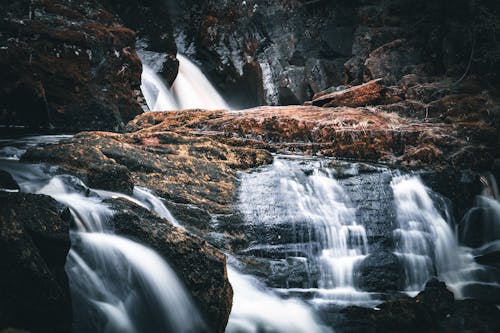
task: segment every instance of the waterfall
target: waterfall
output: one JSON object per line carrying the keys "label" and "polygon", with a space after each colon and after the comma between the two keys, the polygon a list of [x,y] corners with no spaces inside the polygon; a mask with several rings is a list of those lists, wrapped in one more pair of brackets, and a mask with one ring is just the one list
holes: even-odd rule
{"label": "waterfall", "polygon": [[172,216],[160,200],[145,188],[135,188],[133,197],[111,192],[94,190],[86,187],[79,179],[68,175],[51,176],[44,166],[37,165],[19,164],[15,156],[11,156],[11,152],[22,153],[28,146],[43,142],[44,138],[38,138],[32,141],[28,140],[18,142],[18,147],[3,147],[1,151],[0,167],[11,173],[18,183],[21,191],[48,195],[69,207],[76,223],[76,230],[71,231],[71,247],[66,264],[74,309],[74,331],[79,332],[97,331],[102,332],[195,332],[206,331],[206,326],[183,286],[167,263],[157,254],[147,247],[120,236],[114,235],[108,224],[113,215],[113,211],[103,203],[104,199],[112,197],[125,197],[166,217]]}
{"label": "waterfall", "polygon": [[464,283],[472,280],[474,270],[480,269],[474,261],[470,252],[459,246],[452,228],[437,209],[430,195],[430,189],[426,188],[417,176],[399,176],[394,178],[391,184],[393,190],[397,217],[398,228],[394,230],[394,237],[396,245],[396,255],[402,259],[406,273],[406,291],[420,291],[431,276],[437,276],[455,289],[457,296],[461,296],[461,287]]}
{"label": "waterfall", "polygon": [[149,109],[152,111],[158,111],[175,110],[179,108],[174,96],[158,74],[150,67],[147,64],[143,63],[143,70],[141,78],[141,89]]}
{"label": "waterfall", "polygon": [[481,194],[476,197],[476,204],[464,217],[461,223],[462,227],[461,234],[461,240],[468,245],[475,247],[485,246],[489,243],[500,241],[500,197],[498,191],[496,180],[493,175],[489,174],[479,177],[484,188]]}
{"label": "waterfall", "polygon": [[230,109],[228,105],[207,78],[198,67],[185,56],[178,54],[179,68],[178,74],[171,88],[168,88],[160,76],[153,68],[158,67],[157,61],[163,61],[161,57],[147,56],[146,51],[139,52],[143,63],[143,70],[141,80],[141,89],[146,100],[148,107],[151,111],[165,111],[183,109],[193,109],[197,108],[210,110],[221,109]]}
{"label": "waterfall", "polygon": [[[317,277],[304,286],[303,292],[309,293],[314,290],[318,302],[340,302],[370,301],[369,295],[356,290],[355,268],[368,254],[367,238],[365,228],[356,222],[355,210],[345,192],[335,179],[333,170],[323,166],[320,162],[295,161],[276,158],[272,166],[255,173],[244,175],[242,179],[239,208],[244,215],[246,222],[255,226],[271,229],[290,230],[289,234],[279,233],[274,240],[257,240],[250,250],[258,249],[262,251],[273,249],[278,245],[282,248],[285,256],[292,256],[304,259],[310,266],[317,267],[318,271]],[[300,288],[292,288],[294,292],[300,292]]]}

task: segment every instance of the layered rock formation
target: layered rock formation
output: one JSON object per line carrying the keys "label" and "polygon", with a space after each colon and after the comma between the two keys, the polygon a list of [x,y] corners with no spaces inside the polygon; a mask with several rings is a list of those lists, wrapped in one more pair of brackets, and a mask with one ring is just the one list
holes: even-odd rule
{"label": "layered rock formation", "polygon": [[[180,133],[190,133],[197,131],[231,145],[265,148],[271,151],[283,153],[302,153],[387,163],[392,165],[415,166],[432,166],[436,168],[450,166],[461,168],[484,168],[490,164],[496,154],[498,132],[496,128],[484,122],[471,123],[467,122],[454,123],[430,121],[426,122],[400,116],[396,113],[384,111],[383,107],[373,107],[351,108],[347,107],[329,108],[322,108],[311,106],[290,106],[286,107],[263,107],[236,112],[216,111],[186,111],[166,113],[148,113],[136,118],[128,126],[129,131],[141,129],[138,133],[152,133],[168,130]],[[477,156],[474,160],[469,159],[471,155]]]}

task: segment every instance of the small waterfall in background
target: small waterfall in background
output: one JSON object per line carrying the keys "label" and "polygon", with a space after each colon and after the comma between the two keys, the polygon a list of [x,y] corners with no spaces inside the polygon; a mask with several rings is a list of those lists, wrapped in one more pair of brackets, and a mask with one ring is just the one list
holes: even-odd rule
{"label": "small waterfall in background", "polygon": [[114,234],[107,223],[113,214],[112,210],[102,203],[104,199],[114,197],[124,197],[154,211],[159,215],[165,217],[171,216],[159,198],[144,188],[135,188],[133,197],[118,193],[88,189],[78,178],[67,175],[52,176],[43,165],[20,164],[18,159],[28,146],[44,142],[55,142],[63,137],[37,137],[16,141],[17,147],[5,146],[0,151],[0,167],[10,173],[17,181],[22,191],[48,195],[69,207],[76,223],[76,230],[71,231],[72,246],[68,255],[66,270],[68,275],[74,308],[74,328],[76,332],[184,332],[198,332],[205,331],[206,327],[184,288],[176,275],[164,260],[152,250],[142,245]]}
{"label": "small waterfall in background", "polygon": [[179,72],[172,86],[172,90],[180,108],[183,109],[197,108],[208,109],[230,109],[225,101],[197,66],[186,57],[178,53],[177,57],[179,61]]}
{"label": "small waterfall in background", "polygon": [[394,232],[394,236],[396,247],[396,253],[403,261],[406,273],[406,290],[416,292],[421,291],[425,283],[430,277],[435,276],[443,280],[454,290],[457,297],[463,297],[468,296],[461,291],[465,285],[473,283],[477,272],[481,271],[483,268],[475,262],[470,249],[460,246],[452,227],[437,209],[431,197],[431,190],[424,186],[420,179],[415,176],[400,176],[394,178],[391,185],[393,189],[398,222],[399,226]]}
{"label": "small waterfall in background", "polygon": [[157,73],[156,68],[161,68],[161,64],[164,60],[153,52],[147,51],[139,51],[143,64],[143,68],[141,89],[146,100],[149,110],[154,111],[165,111],[185,109],[193,109],[197,108],[210,110],[223,109],[231,109],[207,78],[196,65],[183,55],[178,54],[179,68],[178,74],[171,88],[167,87],[160,75]]}
{"label": "small waterfall in background", "polygon": [[480,264],[480,269],[475,272],[476,281],[463,286],[463,292],[466,296],[483,298],[499,304],[500,294],[500,200],[496,180],[491,173],[479,177],[483,186],[483,192],[476,197],[476,203],[474,207],[469,210],[460,223],[459,228],[459,234],[461,243],[467,246],[477,262]]}
{"label": "small waterfall in background", "polygon": [[474,247],[478,247],[487,245],[491,243],[500,242],[500,198],[495,178],[490,174],[481,177],[480,179],[483,186],[483,192],[476,199],[476,205],[467,213],[462,222],[461,239],[465,244]]}
{"label": "small waterfall in background", "polygon": [[355,268],[368,254],[367,238],[365,228],[356,222],[356,208],[352,206],[345,192],[335,179],[333,170],[323,166],[319,161],[298,161],[276,158],[272,166],[255,173],[247,174],[242,177],[239,207],[246,222],[259,230],[259,234],[263,235],[262,239],[256,239],[247,251],[261,254],[265,257],[279,251],[283,257],[305,263],[304,268],[307,281],[300,286],[285,286],[284,292],[315,294],[313,302],[320,304],[324,303],[349,304],[370,302],[370,295],[356,289]]}

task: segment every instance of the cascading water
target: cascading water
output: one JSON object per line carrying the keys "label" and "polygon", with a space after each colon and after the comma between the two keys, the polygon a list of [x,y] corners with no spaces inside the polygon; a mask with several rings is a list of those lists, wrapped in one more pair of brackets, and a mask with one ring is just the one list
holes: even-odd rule
{"label": "cascading water", "polygon": [[481,181],[484,187],[483,192],[476,199],[476,205],[467,213],[462,222],[461,239],[464,243],[473,247],[477,247],[484,246],[490,243],[500,242],[500,197],[495,178],[490,174],[481,177]]}
{"label": "cascading water", "polygon": [[498,191],[496,180],[490,173],[479,177],[484,187],[482,193],[476,197],[476,205],[469,210],[460,223],[460,240],[464,245],[469,246],[468,250],[479,264],[479,268],[474,271],[474,275],[475,281],[462,284],[462,293],[467,297],[478,297],[498,304],[500,297],[500,263],[498,259],[500,252],[500,197]]}
{"label": "cascading water", "polygon": [[153,68],[158,67],[155,62],[163,61],[161,57],[153,57],[144,52],[139,52],[143,63],[143,68],[141,89],[146,100],[148,107],[151,111],[166,111],[184,109],[192,109],[196,108],[212,110],[213,109],[230,109],[228,105],[202,72],[199,68],[186,57],[180,54],[176,55],[179,62],[179,69],[178,74],[171,88],[168,88],[161,78]]}
{"label": "cascading water", "polygon": [[172,86],[172,90],[181,109],[193,108],[212,109],[228,109],[230,108],[199,68],[186,57],[178,53],[177,57],[179,61],[179,73]]}
{"label": "cascading water", "polygon": [[179,109],[179,107],[174,96],[158,74],[150,67],[143,62],[143,70],[141,78],[141,89],[149,109],[152,111],[162,111]]}
{"label": "cascading water", "polygon": [[315,293],[315,301],[320,303],[325,302],[344,303],[366,302],[370,300],[369,294],[356,290],[355,275],[355,267],[368,255],[367,237],[364,227],[356,223],[355,208],[351,206],[348,197],[334,177],[333,170],[323,167],[320,162],[310,161],[294,161],[280,158],[276,158],[272,166],[261,171],[243,176],[242,180],[239,207],[247,223],[266,228],[277,228],[281,230],[291,230],[291,232],[280,232],[274,239],[256,240],[249,250],[265,251],[279,249],[287,256],[299,257],[308,262],[307,267],[317,267],[318,274],[300,288],[287,288],[294,292]]}
{"label": "cascading water", "polygon": [[[184,288],[174,273],[161,257],[149,248],[122,237],[113,234],[107,224],[113,213],[102,201],[110,197],[127,197],[122,194],[89,189],[77,178],[65,175],[53,176],[46,172],[45,167],[36,165],[18,164],[17,157],[29,146],[44,141],[44,137],[31,140],[20,140],[17,147],[2,147],[1,154],[0,167],[10,173],[17,181],[22,191],[48,195],[68,206],[76,222],[77,230],[71,232],[72,247],[68,256],[66,267],[71,289],[74,312],[74,331],[79,332],[151,332],[155,331],[170,332],[195,332],[206,331],[206,327]],[[145,207],[149,207],[160,215],[169,216],[168,210],[162,205],[160,200],[146,189],[136,188],[131,199]],[[58,138],[48,137],[54,142]]]}
{"label": "cascading water", "polygon": [[428,279],[432,276],[438,276],[454,289],[458,297],[462,296],[461,287],[472,280],[474,271],[481,269],[474,261],[473,257],[467,249],[459,246],[453,230],[437,209],[429,194],[430,190],[424,186],[419,178],[415,176],[399,176],[394,178],[391,184],[393,190],[396,209],[398,228],[393,231],[396,245],[396,255],[401,258],[405,268],[406,276],[406,290],[415,292],[421,290]]}

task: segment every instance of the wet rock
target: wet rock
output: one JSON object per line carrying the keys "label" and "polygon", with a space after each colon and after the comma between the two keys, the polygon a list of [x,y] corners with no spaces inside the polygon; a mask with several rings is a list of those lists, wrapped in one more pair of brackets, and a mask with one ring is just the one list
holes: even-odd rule
{"label": "wet rock", "polygon": [[471,300],[454,300],[453,294],[447,289],[445,284],[434,278],[427,283],[425,289],[414,298],[404,298],[388,301],[379,305],[376,310],[356,307],[349,307],[341,311],[344,315],[343,319],[339,321],[339,326],[335,331],[344,332],[359,332],[363,331],[378,332],[428,332],[432,331],[445,332],[465,332],[469,331],[486,332],[496,332],[500,327],[499,311],[494,304]]}
{"label": "wet rock", "polygon": [[373,292],[393,292],[404,289],[404,278],[405,274],[403,266],[395,254],[385,251],[377,251],[365,258],[358,268],[359,270],[358,283],[361,290]]}
{"label": "wet rock", "polygon": [[117,234],[126,236],[150,247],[159,253],[172,267],[186,286],[193,299],[199,308],[207,323],[214,332],[223,332],[231,310],[233,293],[232,288],[227,277],[226,262],[225,256],[205,241],[188,233],[184,229],[175,227],[165,220],[156,216],[147,210],[123,199],[115,199],[106,201],[116,212],[113,216],[112,222],[114,229]]}
{"label": "wet rock", "polygon": [[316,283],[319,273],[316,266],[310,263],[306,257],[289,257],[285,259],[273,260],[252,256],[242,256],[240,258],[242,267],[241,268],[245,274],[250,274],[258,277],[265,282],[267,286],[274,288],[306,288],[317,287]]}
{"label": "wet rock", "polygon": [[0,189],[5,189],[11,191],[19,191],[19,186],[9,173],[3,170],[0,170]]}
{"label": "wet rock", "polygon": [[[274,105],[296,101],[295,97],[311,95],[331,86],[346,84],[359,84],[380,77],[389,85],[399,83],[404,75],[415,75],[429,77],[445,74],[456,81],[464,74],[481,76],[489,81],[498,83],[499,51],[495,38],[496,28],[495,13],[499,12],[498,4],[486,1],[475,2],[466,0],[455,6],[442,2],[427,1],[416,4],[406,0],[385,2],[305,1],[253,0],[243,2],[235,0],[221,2],[210,0],[202,3],[192,0],[174,5],[173,22],[180,51],[199,61],[204,69],[226,95],[237,101],[246,100],[239,106],[247,107],[263,104]],[[280,91],[285,77],[290,87],[300,87],[292,100],[288,90]],[[251,98],[246,89],[237,89],[244,83],[253,82]]]}
{"label": "wet rock", "polygon": [[135,50],[135,33],[121,25],[119,19],[112,13],[106,10],[99,1],[73,2],[58,0],[38,1],[20,1],[1,3],[0,10],[5,14],[1,26],[2,34],[0,38],[0,70],[3,74],[0,80],[0,124],[35,127],[54,127],[67,130],[82,129],[104,129],[117,130],[142,111],[135,97],[140,86],[141,64]]}
{"label": "wet rock", "polygon": [[[339,3],[324,1],[307,2],[297,1],[286,3],[278,1],[241,1],[231,0],[222,4],[216,1],[186,1],[173,6],[178,14],[173,17],[181,52],[190,54],[195,59],[200,61],[204,70],[216,83],[223,94],[240,103],[241,107],[247,107],[264,104],[292,103],[299,104],[310,98],[313,93],[344,82],[343,63],[351,53],[352,37],[354,29],[352,25],[353,15],[352,7]],[[250,90],[239,88],[250,81],[257,87]],[[246,96],[251,91],[252,97]]]}
{"label": "wet rock", "polygon": [[90,187],[108,190],[128,194],[132,193],[134,185],[131,173],[129,171],[125,166],[119,165],[93,165],[88,169],[87,184]]}
{"label": "wet rock", "polygon": [[[118,142],[110,141],[116,145],[107,144],[102,150],[98,149],[99,141],[97,137],[88,137],[88,140],[84,141],[79,136],[75,136],[75,141],[81,145],[73,143],[72,140],[62,140],[59,145],[49,145],[45,148],[34,148],[21,157],[23,161],[35,163],[44,162],[57,165],[61,167],[60,172],[73,174],[89,186],[105,190],[121,192],[127,194],[131,194],[134,184],[132,176],[129,170],[125,167],[115,162],[113,155],[115,149]],[[114,134],[110,134],[112,138]]]}
{"label": "wet rock", "polygon": [[37,332],[70,332],[72,323],[72,315],[69,288],[64,266],[70,246],[69,227],[72,219],[68,209],[62,206],[48,196],[19,193],[12,193],[0,192],[0,199],[2,203],[0,210],[0,252],[2,253],[0,263],[0,329],[11,327]]}
{"label": "wet rock", "polygon": [[168,84],[171,85],[175,79],[178,72],[179,63],[176,58],[177,48],[174,39],[169,2],[154,0],[126,1],[119,0],[105,0],[112,11],[119,15],[126,26],[132,29],[136,32],[139,39],[138,48],[140,49],[145,48],[141,51],[149,51],[164,54],[164,61],[158,71]]}
{"label": "wet rock", "polygon": [[420,303],[425,305],[427,310],[438,317],[444,316],[449,312],[453,305],[454,301],[454,296],[452,292],[448,290],[444,282],[440,281],[436,278],[431,278],[426,284],[424,290],[419,293],[415,298],[415,303]]}
{"label": "wet rock", "polygon": [[405,75],[417,72],[426,72],[419,68],[420,67],[425,66],[423,58],[420,55],[418,51],[411,47],[409,47],[405,40],[400,39],[396,39],[372,51],[369,55],[364,64],[364,81],[372,80],[376,78],[383,78],[387,84],[393,84],[398,83],[399,79]]}

